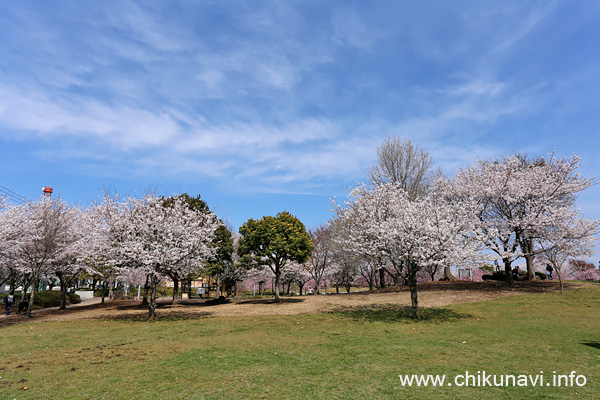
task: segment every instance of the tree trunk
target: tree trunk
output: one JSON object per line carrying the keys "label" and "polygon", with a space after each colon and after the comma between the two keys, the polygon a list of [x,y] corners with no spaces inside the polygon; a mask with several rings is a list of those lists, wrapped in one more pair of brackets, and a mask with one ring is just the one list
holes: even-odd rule
{"label": "tree trunk", "polygon": [[319,294],[320,284],[320,278],[319,280],[315,280],[315,293],[318,294]]}
{"label": "tree trunk", "polygon": [[444,273],[442,277],[441,276],[440,281],[457,281],[458,279],[452,275],[454,274],[451,273],[451,269],[449,266],[445,266],[444,269]]}
{"label": "tree trunk", "polygon": [[179,289],[179,279],[175,278],[177,277],[172,276],[171,278],[172,278],[174,285],[173,289],[172,304],[174,305],[176,304],[179,297],[178,295]]}
{"label": "tree trunk", "polygon": [[513,279],[512,272],[511,263],[508,259],[504,259],[503,261],[505,268],[505,279],[508,286],[513,286]]}
{"label": "tree trunk", "polygon": [[115,278],[111,275],[109,278],[109,291],[108,297],[112,302],[113,296],[113,290]]}
{"label": "tree trunk", "polygon": [[379,268],[378,270],[379,276],[379,286],[380,288],[384,288],[386,287],[385,282],[385,271],[383,268]]}
{"label": "tree trunk", "polygon": [[101,290],[101,304],[104,304],[105,302],[105,296],[106,282],[104,281],[102,281]]}
{"label": "tree trunk", "polygon": [[339,285],[335,285],[336,290],[336,294],[339,294]]}
{"label": "tree trunk", "polygon": [[280,302],[279,290],[280,280],[281,271],[279,266],[276,266],[275,269],[275,302],[278,303]]}
{"label": "tree trunk", "polygon": [[533,254],[529,254],[525,256],[527,269],[527,279],[530,281],[534,279],[535,277],[535,273],[534,260],[535,256]]}
{"label": "tree trunk", "polygon": [[527,280],[533,280],[535,276],[535,272],[534,261],[535,256],[533,253],[533,240],[527,237],[526,232],[521,232],[518,237],[522,237],[519,241],[520,246],[526,260],[527,274]]}
{"label": "tree trunk", "polygon": [[23,283],[23,290],[21,294],[21,301],[25,300],[27,291],[30,286],[31,282],[29,281],[31,280],[25,279]]}
{"label": "tree trunk", "polygon": [[564,295],[564,290],[562,278],[560,273],[560,269],[554,268],[556,270],[558,278],[559,278],[560,287],[561,291],[561,294]]}
{"label": "tree trunk", "polygon": [[155,320],[156,318],[156,298],[158,279],[157,279],[153,277],[151,279],[150,296],[149,307],[148,320]]}
{"label": "tree trunk", "polygon": [[35,297],[35,293],[37,288],[37,284],[38,284],[37,280],[33,280],[31,287],[31,293],[27,310],[27,318],[31,318],[31,313],[33,306]]}
{"label": "tree trunk", "polygon": [[411,282],[409,286],[410,290],[411,300],[411,304],[412,318],[415,319],[420,319],[419,311],[418,306],[418,299],[416,283],[416,277],[415,279],[411,279]]}
{"label": "tree trunk", "polygon": [[60,310],[66,310],[66,301],[67,297],[68,283],[65,281],[64,276],[63,277],[61,273],[60,275],[58,275],[60,281],[61,297],[60,306]]}
{"label": "tree trunk", "polygon": [[144,289],[142,301],[141,305],[148,305],[149,303],[148,299],[148,295],[150,287],[150,276],[148,275],[147,274],[146,279],[144,286]]}
{"label": "tree trunk", "polygon": [[434,271],[430,270],[429,275],[430,275],[431,281],[435,281],[435,275],[437,271],[437,269],[433,269],[433,270]]}

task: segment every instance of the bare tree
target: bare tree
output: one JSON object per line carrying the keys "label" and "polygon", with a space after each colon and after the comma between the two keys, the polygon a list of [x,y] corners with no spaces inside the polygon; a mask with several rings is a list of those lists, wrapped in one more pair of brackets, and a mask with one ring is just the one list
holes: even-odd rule
{"label": "bare tree", "polygon": [[432,169],[434,159],[424,150],[420,149],[410,141],[410,139],[403,140],[395,136],[386,139],[377,149],[377,165],[370,168],[368,175],[369,179],[373,186],[389,183],[399,184],[408,194],[410,199],[415,199],[425,194],[436,177],[442,175],[441,169]]}
{"label": "bare tree", "polygon": [[313,249],[310,257],[308,261],[308,271],[314,280],[316,293],[319,293],[320,285],[324,277],[331,268],[332,264],[333,252],[331,246],[331,232],[329,227],[325,225],[320,225],[315,228],[308,231],[313,244]]}

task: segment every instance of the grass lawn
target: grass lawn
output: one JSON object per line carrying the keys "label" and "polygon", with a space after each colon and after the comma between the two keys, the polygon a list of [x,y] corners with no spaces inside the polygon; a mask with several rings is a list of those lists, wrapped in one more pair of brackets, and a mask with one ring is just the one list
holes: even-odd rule
{"label": "grass lawn", "polygon": [[[410,311],[392,306],[365,307],[339,313],[160,320],[156,322],[125,320],[25,323],[0,328],[0,399],[182,399],[384,399],[388,398],[535,399],[557,398],[580,399],[597,398],[600,388],[600,284],[569,291],[563,296],[557,293],[518,295],[490,301],[423,310],[424,321],[414,322],[408,318]],[[512,387],[457,387],[453,378],[466,372],[476,375],[478,370],[491,374],[543,374],[544,386]],[[449,377],[443,387],[402,387],[398,374],[445,374]],[[552,383],[553,370],[558,374],[568,374],[573,371],[586,377],[586,386],[561,387],[545,386]]]}

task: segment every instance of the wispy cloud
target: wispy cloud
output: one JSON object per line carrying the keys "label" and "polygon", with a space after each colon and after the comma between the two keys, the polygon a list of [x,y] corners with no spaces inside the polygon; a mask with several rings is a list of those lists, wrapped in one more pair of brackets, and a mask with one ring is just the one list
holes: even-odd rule
{"label": "wispy cloud", "polygon": [[[558,140],[556,135],[521,141],[523,129],[540,122],[540,116],[564,98],[582,98],[575,90],[592,82],[596,71],[590,64],[578,66],[588,77],[585,84],[574,82],[571,74],[549,77],[544,60],[520,61],[540,38],[556,28],[559,3],[507,3],[431,9],[415,4],[390,3],[375,7],[360,3],[304,4],[277,2],[239,4],[234,7],[219,3],[127,2],[85,4],[66,2],[36,7],[3,4],[5,17],[0,16],[0,35],[7,40],[0,51],[0,136],[6,142],[28,144],[38,157],[59,148],[55,159],[80,163],[87,173],[114,173],[126,169],[131,176],[204,176],[268,190],[298,192],[325,191],[362,177],[374,159],[376,147],[388,135],[409,137],[433,154],[446,169],[519,148],[541,151]],[[597,97],[589,91],[585,98]],[[575,114],[581,107],[570,107]]]}

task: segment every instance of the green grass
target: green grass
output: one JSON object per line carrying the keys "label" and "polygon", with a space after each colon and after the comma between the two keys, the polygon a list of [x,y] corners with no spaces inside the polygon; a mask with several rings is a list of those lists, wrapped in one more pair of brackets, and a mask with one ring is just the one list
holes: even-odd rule
{"label": "green grass", "polygon": [[[424,321],[410,321],[408,310],[392,306],[373,308],[365,307],[342,313],[282,316],[164,320],[153,322],[126,320],[30,323],[0,328],[0,398],[35,399],[67,398],[72,399],[311,399],[315,398],[364,399],[435,399],[450,398],[473,399],[544,399],[549,398],[588,399],[596,397],[600,390],[600,286],[591,286],[585,289],[568,291],[566,295],[552,294],[519,295],[492,301],[423,310]],[[398,374],[445,374],[451,377],[465,372],[495,374],[538,374],[544,370],[544,382],[552,382],[552,370],[564,375],[574,371],[587,377],[587,385],[583,387],[401,387]]]}

